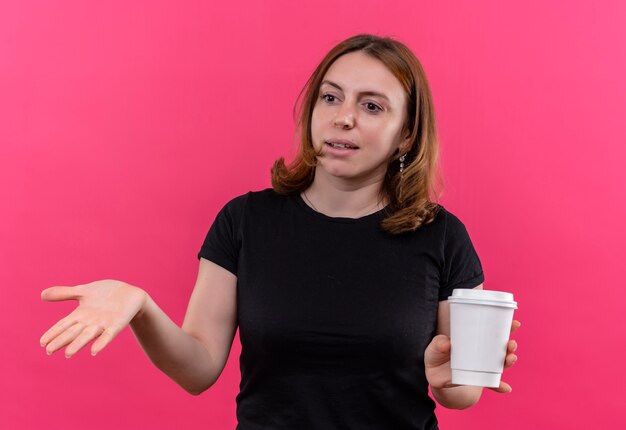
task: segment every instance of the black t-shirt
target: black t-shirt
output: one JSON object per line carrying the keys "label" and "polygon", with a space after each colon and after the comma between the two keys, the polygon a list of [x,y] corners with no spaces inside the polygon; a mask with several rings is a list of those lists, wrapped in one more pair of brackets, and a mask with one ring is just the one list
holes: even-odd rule
{"label": "black t-shirt", "polygon": [[380,222],[385,216],[385,210],[357,219],[329,217],[313,210],[298,195],[282,196],[269,189],[236,197],[221,210],[211,228],[198,255],[214,262],[237,276],[237,311],[242,349],[240,359],[241,377],[240,390],[237,399],[238,430],[277,429],[293,430],[378,429],[437,429],[434,402],[429,396],[424,370],[424,350],[435,335],[438,303],[448,298],[454,288],[472,288],[483,282],[482,268],[464,225],[453,215],[440,206],[435,220],[411,233],[395,236],[382,231]]}

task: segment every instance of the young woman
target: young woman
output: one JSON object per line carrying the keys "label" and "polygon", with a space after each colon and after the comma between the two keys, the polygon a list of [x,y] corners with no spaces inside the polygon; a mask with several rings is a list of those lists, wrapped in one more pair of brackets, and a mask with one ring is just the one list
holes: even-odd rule
{"label": "young woman", "polygon": [[[71,287],[53,287],[42,292],[43,300],[79,300],[78,308],[47,331],[40,341],[49,354],[65,346],[68,358],[94,339],[92,354],[98,353],[128,324],[154,364],[193,395],[208,389],[223,371],[237,327],[240,331],[242,378],[237,403],[238,429],[436,429],[435,404],[428,394],[429,385],[436,400],[444,407],[462,409],[477,403],[483,388],[451,385],[448,298],[454,288],[481,288],[484,279],[481,265],[463,223],[437,203],[434,190],[438,145],[430,90],[420,64],[408,48],[392,39],[361,34],[341,42],[326,55],[305,86],[297,115],[302,147],[290,165],[279,159],[272,170],[273,188],[233,198],[219,213],[199,252],[199,273],[182,328],[171,321],[144,290],[119,281],[107,280]],[[515,363],[516,341],[509,341],[505,368]],[[495,391],[508,392],[512,389],[504,382]]]}

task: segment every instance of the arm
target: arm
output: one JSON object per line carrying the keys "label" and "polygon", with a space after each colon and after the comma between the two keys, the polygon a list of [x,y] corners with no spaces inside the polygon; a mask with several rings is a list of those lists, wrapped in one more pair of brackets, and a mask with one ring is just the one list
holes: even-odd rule
{"label": "arm", "polygon": [[119,281],[107,280],[74,287],[52,287],[42,292],[42,299],[47,301],[78,300],[80,305],[69,315],[58,322],[41,337],[41,344],[51,354],[67,345],[65,354],[68,359],[91,341],[96,339],[91,348],[93,356],[107,345],[129,324],[143,349],[155,365],[191,394],[199,394],[213,384],[224,368],[237,326],[236,315],[236,276],[206,259],[201,259],[198,276],[182,328],[178,327],[156,304],[144,290]]}
{"label": "arm", "polygon": [[[480,399],[483,387],[451,385],[450,356],[450,309],[448,300],[439,302],[437,328],[437,335],[427,347],[425,361],[426,374],[433,394],[438,403],[447,408],[454,409],[465,409],[471,407]],[[517,358],[514,352],[517,347],[516,341],[510,340],[507,349],[508,349],[504,367],[507,368],[513,365]],[[491,389],[501,393],[507,393],[511,391],[511,387],[502,381],[499,387]],[[515,331],[521,324],[517,321],[513,321],[511,330]],[[482,284],[474,288],[482,290]]]}
{"label": "arm", "polygon": [[190,300],[182,329],[175,325],[148,295],[144,308],[131,322],[131,328],[145,352],[156,366],[191,394],[197,395],[209,388],[218,378],[226,363],[237,327],[236,304],[236,276],[206,259],[202,258],[195,287]]}

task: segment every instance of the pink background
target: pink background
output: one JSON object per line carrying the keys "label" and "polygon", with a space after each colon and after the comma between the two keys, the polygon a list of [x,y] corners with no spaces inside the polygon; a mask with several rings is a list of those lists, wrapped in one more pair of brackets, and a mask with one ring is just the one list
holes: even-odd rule
{"label": "pink background", "polygon": [[442,164],[447,187],[442,203],[465,222],[483,262],[487,288],[512,291],[519,303],[519,363],[504,374],[515,390],[508,396],[486,391],[478,405],[466,411],[437,410],[442,429],[551,429],[624,428],[624,351],[624,273],[626,153],[626,51],[626,8],[622,1],[494,1],[299,2],[113,1],[93,2],[5,1],[0,7],[0,323],[2,327],[0,425],[3,429],[78,428],[233,429],[235,421],[239,345],[236,341],[226,371],[212,390],[193,398],[153,367],[128,329],[95,359],[84,351],[68,361],[60,353],[48,358],[37,342],[43,331],[74,308],[74,303],[42,303],[39,291],[52,285],[74,285],[104,278],[120,279],[145,288],[176,323],[181,323],[197,272],[197,252],[217,210],[233,196],[269,186],[269,169],[276,157],[293,154],[292,107],[298,93],[322,55],[338,41],[361,31],[394,36],[407,43],[422,61],[432,84],[442,143]]}

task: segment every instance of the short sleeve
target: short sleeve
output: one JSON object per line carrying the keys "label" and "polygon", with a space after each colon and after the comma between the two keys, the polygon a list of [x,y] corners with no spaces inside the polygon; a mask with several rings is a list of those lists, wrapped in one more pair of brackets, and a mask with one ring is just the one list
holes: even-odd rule
{"label": "short sleeve", "polygon": [[197,256],[198,259],[203,258],[207,259],[224,268],[237,276],[239,254],[241,243],[241,222],[244,210],[247,200],[247,194],[233,199],[220,210],[208,232]]}
{"label": "short sleeve", "polygon": [[459,288],[473,288],[481,284],[484,280],[484,276],[481,264],[464,224],[454,215],[445,211],[446,221],[444,244],[444,262],[440,285],[439,296],[439,301],[446,300],[452,294],[452,290]]}

